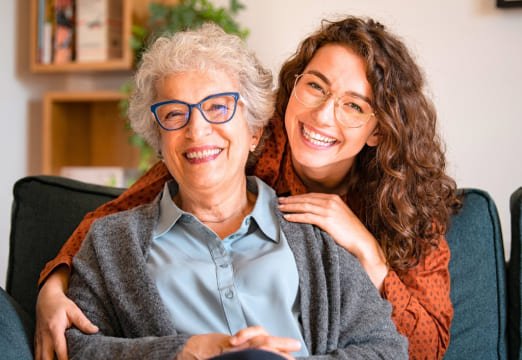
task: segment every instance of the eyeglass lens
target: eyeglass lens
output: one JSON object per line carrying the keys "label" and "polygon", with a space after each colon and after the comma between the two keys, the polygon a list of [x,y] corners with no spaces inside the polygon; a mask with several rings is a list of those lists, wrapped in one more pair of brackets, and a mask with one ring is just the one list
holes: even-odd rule
{"label": "eyeglass lens", "polygon": [[182,102],[169,102],[160,105],[155,108],[155,113],[158,120],[165,129],[178,129],[184,127],[190,119],[191,112],[197,107],[203,116],[208,122],[215,123],[223,123],[229,121],[234,115],[237,102],[237,98],[232,95],[215,95],[207,98],[197,104],[189,104]]}
{"label": "eyeglass lens", "polygon": [[[328,84],[319,77],[313,74],[307,73],[299,75],[296,79],[294,89],[294,96],[305,106],[314,108],[320,106],[326,102],[330,96],[331,92]],[[335,103],[335,114],[337,119],[345,123],[351,127],[358,127],[363,125],[373,114],[370,105],[362,99],[353,95],[345,94],[337,99]]]}

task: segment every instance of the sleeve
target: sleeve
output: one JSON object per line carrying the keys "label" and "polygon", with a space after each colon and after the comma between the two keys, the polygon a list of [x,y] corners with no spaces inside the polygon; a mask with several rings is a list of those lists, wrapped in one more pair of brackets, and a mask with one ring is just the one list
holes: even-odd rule
{"label": "sleeve", "polygon": [[54,269],[61,265],[66,265],[70,270],[72,262],[72,259],[78,251],[92,224],[95,220],[104,216],[129,209],[152,201],[161,190],[165,182],[171,178],[170,174],[164,163],[160,161],[153,166],[149,171],[137,180],[138,181],[117,198],[101,206],[95,210],[87,214],[79,225],[63,246],[56,257],[48,262],[40,274],[38,285],[40,286]]}
{"label": "sleeve", "polygon": [[393,306],[392,317],[399,331],[409,339],[409,358],[435,358],[442,359],[449,344],[449,332],[453,314],[453,309],[450,298],[450,281],[449,268],[450,250],[445,239],[441,238],[438,248],[432,250],[417,266],[402,274],[390,271],[385,279],[383,289],[383,295]]}
{"label": "sleeve", "polygon": [[[147,325],[138,326],[135,318],[148,316],[141,314],[126,314],[126,307],[121,307],[118,302],[114,303],[115,295],[111,296],[101,269],[105,267],[98,261],[97,251],[93,245],[93,240],[89,234],[74,261],[74,270],[72,274],[68,295],[82,310],[91,321],[99,327],[98,333],[90,335],[83,333],[75,328],[71,328],[66,331],[69,359],[76,359],[152,359],[173,359],[182,348],[188,339],[189,335],[148,336],[144,337],[139,335]],[[122,302],[126,302],[127,296],[122,293]],[[127,316],[133,316],[132,320],[128,320]],[[112,289],[113,293],[119,289]],[[136,334],[133,337],[127,334]],[[142,312],[146,313],[146,308]]]}

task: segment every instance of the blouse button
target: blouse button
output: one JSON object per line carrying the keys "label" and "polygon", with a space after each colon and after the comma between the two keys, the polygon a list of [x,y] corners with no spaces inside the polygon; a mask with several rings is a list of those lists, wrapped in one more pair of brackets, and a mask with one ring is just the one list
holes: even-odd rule
{"label": "blouse button", "polygon": [[225,293],[225,297],[228,299],[232,299],[234,295],[233,291],[229,289],[227,289]]}

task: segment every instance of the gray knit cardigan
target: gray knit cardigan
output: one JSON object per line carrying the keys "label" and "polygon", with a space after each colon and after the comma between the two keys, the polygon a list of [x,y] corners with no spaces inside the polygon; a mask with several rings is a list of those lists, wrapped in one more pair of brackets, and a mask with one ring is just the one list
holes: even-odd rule
{"label": "gray knit cardigan", "polygon": [[[68,295],[100,329],[96,335],[86,335],[73,327],[66,332],[70,359],[174,359],[190,335],[177,333],[153,281],[147,271],[146,263],[159,213],[159,197],[152,203],[127,211],[105,217],[95,222],[74,261]],[[305,343],[312,358],[328,359],[407,359],[407,340],[397,332],[391,317],[391,305],[383,300],[356,258],[341,248],[325,233],[313,226],[286,222],[277,210],[282,229],[294,254],[299,274],[300,318]]]}

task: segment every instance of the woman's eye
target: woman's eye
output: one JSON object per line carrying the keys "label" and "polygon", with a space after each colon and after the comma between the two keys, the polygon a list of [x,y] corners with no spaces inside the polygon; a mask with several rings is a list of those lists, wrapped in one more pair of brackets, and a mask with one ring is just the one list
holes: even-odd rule
{"label": "woman's eye", "polygon": [[348,102],[344,104],[345,109],[349,112],[354,112],[354,111],[362,114],[364,112],[362,108],[357,104],[353,102]]}
{"label": "woman's eye", "polygon": [[211,108],[211,110],[218,111],[218,110],[222,111],[227,110],[227,106],[223,104],[213,104]]}
{"label": "woman's eye", "polygon": [[308,85],[308,87],[314,91],[319,92],[323,95],[327,94],[326,93],[322,86],[314,82],[309,82]]}
{"label": "woman's eye", "polygon": [[171,111],[164,116],[164,120],[167,121],[178,120],[185,117],[185,113],[178,111]]}

